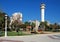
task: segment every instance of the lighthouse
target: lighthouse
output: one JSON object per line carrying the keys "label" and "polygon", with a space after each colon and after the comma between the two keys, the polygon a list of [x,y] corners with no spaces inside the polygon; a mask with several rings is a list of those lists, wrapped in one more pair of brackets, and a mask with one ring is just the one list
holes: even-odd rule
{"label": "lighthouse", "polygon": [[44,17],[45,9],[45,5],[46,4],[42,3],[40,9],[41,7],[41,22],[44,22]]}

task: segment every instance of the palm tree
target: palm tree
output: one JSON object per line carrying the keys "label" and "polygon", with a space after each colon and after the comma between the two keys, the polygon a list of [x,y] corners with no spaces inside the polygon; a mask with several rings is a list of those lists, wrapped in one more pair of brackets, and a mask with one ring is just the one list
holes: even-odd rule
{"label": "palm tree", "polygon": [[26,26],[30,25],[30,22],[26,22],[24,23]]}
{"label": "palm tree", "polygon": [[35,25],[36,24],[32,22],[31,27],[32,27],[31,30],[32,32],[34,29]]}
{"label": "palm tree", "polygon": [[40,27],[44,30],[48,28],[48,22],[46,21],[44,22],[40,22]]}
{"label": "palm tree", "polygon": [[30,30],[31,28],[32,32],[35,26],[35,23],[31,22],[25,22],[26,27],[27,26],[31,26]]}
{"label": "palm tree", "polygon": [[58,28],[58,24],[56,22],[55,24],[54,22],[52,31],[54,31]]}

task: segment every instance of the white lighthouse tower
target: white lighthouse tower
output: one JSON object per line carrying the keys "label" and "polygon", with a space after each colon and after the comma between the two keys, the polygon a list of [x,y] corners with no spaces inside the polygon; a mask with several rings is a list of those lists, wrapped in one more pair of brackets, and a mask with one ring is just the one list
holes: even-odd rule
{"label": "white lighthouse tower", "polygon": [[45,4],[43,2],[41,5],[41,22],[44,22],[44,16],[45,8]]}

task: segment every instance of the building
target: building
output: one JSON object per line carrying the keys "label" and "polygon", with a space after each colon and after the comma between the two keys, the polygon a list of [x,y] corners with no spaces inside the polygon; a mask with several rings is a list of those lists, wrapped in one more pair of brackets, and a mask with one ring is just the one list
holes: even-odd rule
{"label": "building", "polygon": [[12,18],[14,21],[16,20],[21,21],[22,21],[22,13],[18,12],[14,13],[13,12]]}
{"label": "building", "polygon": [[[10,17],[10,24],[11,26],[12,22],[13,24],[16,19],[19,23],[22,23],[22,13],[20,12],[16,12],[12,14],[12,17]],[[12,27],[10,27],[10,28],[11,28]]]}
{"label": "building", "polygon": [[39,28],[40,22],[37,20],[36,20],[32,22],[36,23],[35,24],[35,30],[38,31],[38,26]]}
{"label": "building", "polygon": [[39,28],[40,22],[37,20],[31,20],[29,22],[33,23],[31,22],[35,23],[35,27],[34,30],[37,31],[38,31],[38,26]]}

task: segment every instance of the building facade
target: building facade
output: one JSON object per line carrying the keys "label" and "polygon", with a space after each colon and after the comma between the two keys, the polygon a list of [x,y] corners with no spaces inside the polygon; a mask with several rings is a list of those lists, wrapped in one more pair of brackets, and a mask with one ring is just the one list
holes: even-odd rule
{"label": "building facade", "polygon": [[15,22],[14,21],[18,20],[17,21],[17,22],[22,23],[22,13],[20,12],[16,12],[12,14],[12,17],[10,17],[10,27],[11,29],[11,24]]}

